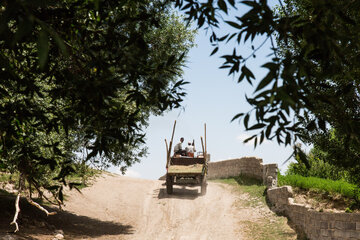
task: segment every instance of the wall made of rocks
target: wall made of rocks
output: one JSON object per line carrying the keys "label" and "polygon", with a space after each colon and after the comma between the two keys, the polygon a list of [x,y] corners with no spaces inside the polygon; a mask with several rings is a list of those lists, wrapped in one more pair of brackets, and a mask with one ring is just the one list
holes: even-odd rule
{"label": "wall made of rocks", "polygon": [[319,212],[301,204],[294,203],[292,188],[289,186],[285,186],[268,189],[267,194],[268,199],[272,205],[273,210],[288,217],[297,230],[309,239],[312,240],[360,240],[360,214],[356,213],[347,213]]}
{"label": "wall made of rocks", "polygon": [[271,186],[276,186],[277,178],[277,164],[265,164],[264,166],[262,159],[254,157],[245,157],[241,158],[214,162],[210,162],[208,166],[208,179],[213,179],[226,178],[233,177],[241,175],[250,177],[261,180],[263,181],[265,185]]}

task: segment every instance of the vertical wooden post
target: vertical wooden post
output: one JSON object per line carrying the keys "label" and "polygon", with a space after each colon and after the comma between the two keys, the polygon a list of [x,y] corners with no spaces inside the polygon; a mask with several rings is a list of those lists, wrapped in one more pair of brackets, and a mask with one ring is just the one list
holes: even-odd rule
{"label": "vertical wooden post", "polygon": [[173,140],[175,130],[176,124],[176,119],[174,122],[172,134],[170,143],[169,144],[168,152],[169,154],[168,153],[167,163],[167,167],[168,167],[170,160],[169,162],[170,158],[171,152]]}
{"label": "vertical wooden post", "polygon": [[169,157],[170,154],[169,153],[168,144],[166,139],[165,138],[166,150],[166,169],[168,167]]}
{"label": "vertical wooden post", "polygon": [[207,160],[207,143],[206,128],[206,123],[204,124],[204,128],[205,136],[204,134],[205,140],[205,154],[204,152],[205,156],[205,160]]}
{"label": "vertical wooden post", "polygon": [[201,136],[201,141],[202,147],[204,158],[205,160],[205,151],[203,139]]}

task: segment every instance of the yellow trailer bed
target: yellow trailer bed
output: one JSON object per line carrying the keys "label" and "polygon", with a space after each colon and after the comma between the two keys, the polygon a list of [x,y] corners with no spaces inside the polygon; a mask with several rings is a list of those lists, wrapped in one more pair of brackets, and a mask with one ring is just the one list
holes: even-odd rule
{"label": "yellow trailer bed", "polygon": [[204,164],[194,164],[192,165],[173,165],[169,166],[168,171],[167,173],[171,175],[184,174],[192,174],[190,175],[197,174],[202,174],[204,166]]}
{"label": "yellow trailer bed", "polygon": [[173,190],[173,185],[194,186],[201,186],[201,193],[204,194],[206,193],[207,181],[206,183],[207,165],[207,160],[203,157],[171,157],[169,163],[166,176],[166,186],[168,194],[172,194]]}

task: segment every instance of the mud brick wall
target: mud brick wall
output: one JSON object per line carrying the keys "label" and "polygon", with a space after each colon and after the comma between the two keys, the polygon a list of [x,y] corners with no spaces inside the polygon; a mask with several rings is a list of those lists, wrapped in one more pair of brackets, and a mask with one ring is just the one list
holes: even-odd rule
{"label": "mud brick wall", "polygon": [[267,194],[268,199],[273,206],[273,210],[286,216],[290,219],[291,222],[299,232],[311,240],[360,240],[360,213],[343,213],[321,212],[316,211],[304,205],[294,203],[292,188],[289,186],[283,186],[283,187],[268,189]]}
{"label": "mud brick wall", "polygon": [[208,171],[208,179],[215,179],[233,177],[237,176],[242,175],[254,178],[261,180],[266,184],[271,180],[271,184],[275,184],[277,179],[277,164],[267,164],[263,165],[262,159],[254,157],[245,157],[241,158],[235,159],[213,162],[210,161]]}

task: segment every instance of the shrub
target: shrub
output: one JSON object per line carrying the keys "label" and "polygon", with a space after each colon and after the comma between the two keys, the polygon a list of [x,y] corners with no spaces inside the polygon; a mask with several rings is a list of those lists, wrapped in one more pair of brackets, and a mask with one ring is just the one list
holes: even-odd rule
{"label": "shrub", "polygon": [[359,199],[360,195],[357,186],[349,183],[342,180],[335,180],[337,181],[332,180],[315,177],[306,177],[298,175],[288,175],[284,176],[279,174],[278,177],[278,185],[280,186],[285,185],[289,185],[294,187],[298,187],[302,189],[311,190],[322,191],[328,193],[336,193],[340,194],[345,197],[351,198],[355,200]]}
{"label": "shrub", "polygon": [[287,172],[286,170],[286,175],[298,175],[306,177],[315,177],[334,180],[339,180],[343,179],[348,181],[349,176],[348,172],[337,166],[335,166],[327,162],[326,162],[319,158],[314,156],[311,152],[308,156],[308,163],[309,161],[310,169],[306,168],[305,164],[299,161],[295,163],[290,163]]}

